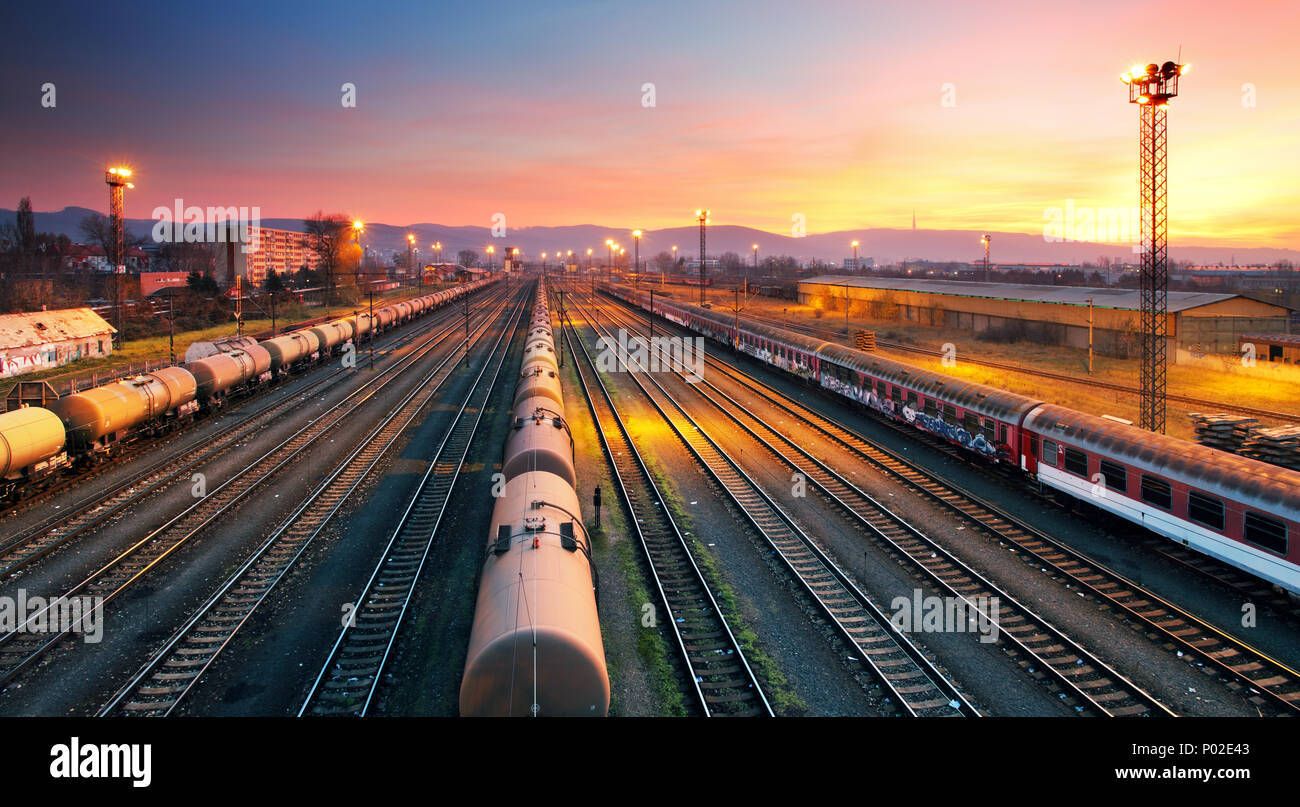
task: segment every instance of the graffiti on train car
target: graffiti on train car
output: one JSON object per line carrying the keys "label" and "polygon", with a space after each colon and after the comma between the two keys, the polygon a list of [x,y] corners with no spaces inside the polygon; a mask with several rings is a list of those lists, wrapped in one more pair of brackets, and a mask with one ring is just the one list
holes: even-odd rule
{"label": "graffiti on train car", "polygon": [[982,434],[972,435],[965,429],[958,425],[948,423],[939,418],[915,410],[908,406],[904,406],[902,411],[905,420],[913,425],[956,443],[968,449],[989,457],[996,457],[996,449]]}

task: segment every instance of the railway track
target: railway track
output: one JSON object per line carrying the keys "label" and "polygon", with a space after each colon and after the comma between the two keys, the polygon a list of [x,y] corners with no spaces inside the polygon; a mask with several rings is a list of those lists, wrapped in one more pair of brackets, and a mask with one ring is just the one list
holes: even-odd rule
{"label": "railway track", "polygon": [[[314,374],[298,385],[281,400],[247,412],[241,411],[238,419],[213,439],[179,455],[162,459],[132,477],[44,519],[36,525],[10,536],[0,543],[0,579],[13,574],[143,500],[153,493],[189,476],[195,469],[218,458],[278,418],[296,409],[356,373],[340,367],[320,378]],[[434,336],[435,344],[459,334],[460,323],[429,321],[428,327],[406,332],[383,346],[390,351],[408,345],[444,325]]]}
{"label": "railway track", "polygon": [[466,395],[426,469],[416,491],[401,516],[379,560],[359,596],[352,601],[355,606],[299,710],[298,716],[367,715],[431,548],[440,537],[440,529],[452,494],[492,391],[497,389],[501,370],[525,305],[521,303],[502,332]]}
{"label": "railway track", "polygon": [[[984,576],[801,446],[797,441],[774,428],[706,378],[689,387],[717,411],[744,431],[774,460],[814,483],[851,523],[856,523],[947,595],[963,602],[969,612],[981,614],[996,630],[1005,647],[1014,651],[1022,667],[1044,669],[1069,698],[1066,705],[1097,715],[1123,717],[1173,715],[1167,707]],[[623,317],[618,320],[635,332],[640,318]]]}
{"label": "railway track", "polygon": [[[872,443],[841,423],[814,411],[730,363],[709,358],[709,365],[839,445],[888,477],[947,508],[983,534],[1020,550],[1025,556],[1103,602],[1110,604],[1152,634],[1184,654],[1195,656],[1218,671],[1256,707],[1270,707],[1283,714],[1300,713],[1300,671],[1220,629],[1131,580],[1040,532],[1011,514],[896,453]],[[634,312],[642,322],[641,312]]]}
{"label": "railway track", "polygon": [[[405,396],[327,476],[228,579],[99,711],[99,715],[165,716],[171,715],[233,638],[350,498],[453,374],[459,356],[452,354]],[[500,308],[477,326],[474,341],[480,340],[500,314]],[[517,306],[510,322],[516,322],[519,310]],[[497,346],[510,328],[504,327]]]}
{"label": "railway track", "polygon": [[889,619],[789,516],[724,452],[702,426],[648,373],[634,372],[629,375],[662,418],[678,436],[690,452],[773,549],[845,641],[863,661],[906,714],[913,716],[976,716],[980,714],[959,691]]}
{"label": "railway track", "polygon": [[[45,656],[84,621],[43,632],[26,632],[48,620],[58,603],[78,598],[91,598],[106,606],[188,542],[217,524],[271,477],[294,463],[306,449],[330,433],[360,407],[435,348],[430,341],[398,363],[384,370],[212,491],[129,547],[58,597],[47,598],[47,605],[0,638],[0,686],[5,685]],[[460,358],[453,350],[416,384],[417,389],[423,388]]]}
{"label": "railway track", "polygon": [[[963,357],[962,361],[990,368],[1074,384],[1082,383],[1091,388],[1103,389],[1133,396],[1141,396],[1141,391],[1138,387],[1090,378],[1083,382],[1074,376],[1007,363],[967,357]],[[1224,400],[1209,400],[1173,393],[1166,394],[1168,400],[1204,408],[1207,411],[1225,411],[1293,424],[1300,423],[1300,414],[1265,409],[1240,405]],[[746,314],[747,318],[769,325],[780,327],[839,344],[846,344],[838,340],[844,335],[836,330],[803,323],[793,323],[756,314]],[[945,355],[942,351],[913,345],[877,340],[878,347],[896,351],[941,358]]]}
{"label": "railway track", "polygon": [[580,338],[570,338],[573,324],[561,322],[561,329],[604,452],[613,472],[611,477],[630,516],[628,520],[644,556],[678,650],[687,671],[688,687],[704,716],[772,716],[772,709],[747,659],[694,556],[691,545],[673,518],[654,478],[632,440]]}

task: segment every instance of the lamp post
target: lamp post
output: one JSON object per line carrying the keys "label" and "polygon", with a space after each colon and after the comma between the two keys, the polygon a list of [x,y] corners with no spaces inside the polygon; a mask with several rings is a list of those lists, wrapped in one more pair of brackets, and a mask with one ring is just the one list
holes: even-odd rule
{"label": "lamp post", "polygon": [[981,242],[985,248],[985,261],[984,282],[989,282],[989,253],[991,237],[988,233],[982,237]]}
{"label": "lamp post", "polygon": [[[677,265],[677,255],[678,247],[674,244],[671,248],[672,260],[672,268],[675,269]],[[666,276],[667,272],[665,271],[661,277],[661,287],[666,285]]]}
{"label": "lamp post", "polygon": [[634,291],[639,290],[639,242],[642,236],[642,232],[639,228],[632,232],[634,240],[634,267],[633,271],[634,283]]}
{"label": "lamp post", "polygon": [[700,256],[699,272],[700,288],[700,304],[702,308],[706,304],[705,287],[706,272],[705,265],[706,243],[706,226],[709,222],[709,210],[697,209],[696,214],[699,224],[699,234]]}
{"label": "lamp post", "polygon": [[486,249],[489,259],[489,268],[490,273],[493,269],[493,262],[494,248],[492,245],[488,245]]}
{"label": "lamp post", "polygon": [[859,270],[858,253],[859,241],[855,239],[851,243],[853,250],[853,269],[855,273]]}
{"label": "lamp post", "polygon": [[608,250],[607,271],[607,278],[612,280],[612,273],[613,255],[614,243],[611,238],[605,241]]}

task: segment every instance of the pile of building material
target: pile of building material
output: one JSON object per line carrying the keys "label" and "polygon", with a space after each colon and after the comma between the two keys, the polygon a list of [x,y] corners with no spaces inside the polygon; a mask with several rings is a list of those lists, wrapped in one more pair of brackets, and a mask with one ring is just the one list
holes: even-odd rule
{"label": "pile of building material", "polygon": [[1241,453],[1245,456],[1295,470],[1300,470],[1300,427],[1295,425],[1272,428],[1261,428],[1254,431],[1252,438]]}
{"label": "pile of building material", "polygon": [[1251,438],[1254,431],[1258,424],[1258,419],[1221,413],[1213,414],[1194,412],[1189,414],[1195,423],[1196,442],[1204,445],[1233,453],[1241,453]]}

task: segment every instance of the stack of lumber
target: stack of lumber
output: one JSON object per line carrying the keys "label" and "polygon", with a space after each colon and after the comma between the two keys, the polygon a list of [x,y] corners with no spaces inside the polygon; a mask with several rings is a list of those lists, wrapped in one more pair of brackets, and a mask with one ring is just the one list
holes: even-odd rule
{"label": "stack of lumber", "polygon": [[1251,439],[1241,453],[1246,456],[1295,470],[1300,470],[1300,427],[1295,425],[1272,428],[1263,428],[1255,430]]}
{"label": "stack of lumber", "polygon": [[1258,420],[1251,417],[1216,413],[1188,413],[1195,423],[1195,431],[1197,443],[1233,453],[1241,453],[1251,438],[1254,431],[1258,424]]}

